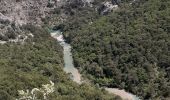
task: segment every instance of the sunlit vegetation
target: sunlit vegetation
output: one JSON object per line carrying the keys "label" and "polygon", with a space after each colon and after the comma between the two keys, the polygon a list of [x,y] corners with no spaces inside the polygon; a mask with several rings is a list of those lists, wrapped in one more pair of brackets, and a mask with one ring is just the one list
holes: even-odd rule
{"label": "sunlit vegetation", "polygon": [[[106,100],[114,100],[115,96],[113,94],[109,95],[106,91],[98,89],[97,87],[84,84],[80,85],[80,86],[69,79],[69,77],[63,70],[63,58],[62,49],[60,45],[52,38],[51,38],[49,33],[46,29],[46,28],[43,29],[35,27],[31,25],[27,25],[22,28],[25,32],[29,32],[33,33],[34,37],[34,38],[27,39],[25,43],[24,44],[16,43],[8,43],[1,45],[0,46],[0,96],[0,100],[14,100],[19,97],[19,95],[18,90],[22,90],[26,91],[27,90],[31,91],[34,88],[41,88],[43,84],[49,84],[49,80],[50,81],[54,82],[54,92],[48,95],[48,99],[51,100]],[[42,100],[43,100],[43,95],[36,97]],[[118,98],[120,97],[115,97]]]}
{"label": "sunlit vegetation", "polygon": [[102,16],[102,17],[93,11],[85,9],[83,11],[85,12],[78,12],[74,16],[70,18],[71,20],[65,23],[63,29],[66,38],[71,44],[73,48],[73,54],[75,65],[83,74],[94,82],[102,86],[116,87],[125,89],[135,94],[140,96],[146,100],[150,99],[157,100],[162,100],[170,98],[170,25],[169,27],[170,19],[170,0],[136,0],[136,2],[131,5],[125,2],[121,4],[120,9],[106,16]]}

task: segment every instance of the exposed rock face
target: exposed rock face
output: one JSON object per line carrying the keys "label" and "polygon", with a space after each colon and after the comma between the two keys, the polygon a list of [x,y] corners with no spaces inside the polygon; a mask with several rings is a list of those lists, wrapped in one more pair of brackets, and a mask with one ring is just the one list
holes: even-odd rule
{"label": "exposed rock face", "polygon": [[29,23],[38,24],[42,23],[41,22],[41,18],[43,18],[47,15],[49,14],[49,13],[52,9],[60,4],[62,4],[62,2],[57,0],[0,0],[0,19],[3,20],[7,20],[11,22],[13,21],[14,22],[17,24],[21,25]]}
{"label": "exposed rock face", "polygon": [[[117,9],[118,8],[118,4],[113,0],[112,1],[112,2],[106,1],[108,2],[103,2],[103,3],[98,10],[101,15],[105,15],[112,11]],[[114,1],[115,2],[113,2],[113,1]]]}

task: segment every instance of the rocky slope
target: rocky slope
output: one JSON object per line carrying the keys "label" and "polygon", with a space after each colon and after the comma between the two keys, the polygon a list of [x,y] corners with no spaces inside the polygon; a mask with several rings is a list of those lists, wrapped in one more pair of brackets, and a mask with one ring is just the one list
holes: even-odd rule
{"label": "rocky slope", "polygon": [[[54,23],[52,24],[60,23],[63,19],[67,19],[68,16],[71,16],[72,12],[72,9],[77,9],[80,7],[89,7],[98,8],[99,12],[104,15],[116,8],[117,8],[117,2],[121,0],[0,0],[0,43],[6,43],[3,41],[10,41],[8,40],[16,41],[17,38],[18,40],[19,35],[18,37],[19,34],[23,36],[21,37],[24,38],[28,35],[22,35],[27,33],[23,31],[21,27],[29,24],[36,26],[42,26],[45,21],[48,20],[48,21],[52,19],[53,18],[55,18],[55,21],[50,21]],[[21,42],[22,40],[19,39]]]}
{"label": "rocky slope", "polygon": [[[83,7],[88,6],[92,6],[92,2],[94,2],[94,0],[0,0],[0,39],[1,41],[5,41],[9,39],[7,38],[11,39],[11,35],[13,40],[14,39],[17,37],[16,34],[21,33],[23,34],[20,27],[24,25],[31,24],[37,26],[42,26],[43,22],[47,17],[50,18],[54,15],[57,14],[58,14],[59,18],[64,19],[66,18],[67,11],[65,10],[68,10],[69,6],[81,6]],[[62,13],[59,13],[60,12]]]}
{"label": "rocky slope", "polygon": [[23,25],[30,24],[37,25],[41,25],[42,23],[42,19],[46,17],[51,15],[51,11],[55,8],[61,6],[59,5],[63,5],[64,1],[54,0],[20,0],[0,0],[0,33],[3,34],[8,33],[12,31],[15,31],[15,33],[17,29],[17,32],[20,28],[19,27]]}
{"label": "rocky slope", "polygon": [[50,14],[50,10],[51,11],[56,7],[57,7],[63,3],[64,3],[64,1],[54,0],[4,0],[6,1],[2,0],[0,2],[1,6],[0,7],[0,19],[5,21],[14,22],[17,24],[21,25],[29,23],[38,24],[42,23],[41,22],[41,19],[46,17],[46,15]]}

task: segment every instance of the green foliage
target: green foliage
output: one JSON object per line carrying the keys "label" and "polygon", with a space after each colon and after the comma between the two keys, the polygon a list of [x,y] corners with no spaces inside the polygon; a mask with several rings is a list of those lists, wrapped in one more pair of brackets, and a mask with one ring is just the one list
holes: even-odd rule
{"label": "green foliage", "polygon": [[[80,16],[74,16],[74,20],[69,21],[65,26],[64,32],[65,36],[71,44],[73,48],[73,54],[75,65],[81,69],[82,73],[88,74],[92,75],[91,79],[96,83],[113,87],[123,88],[131,92],[140,96],[145,99],[168,99],[170,96],[170,46],[170,30],[169,26],[170,20],[170,1],[166,0],[147,0],[143,1],[137,1],[131,5],[125,3],[121,4],[121,8],[109,15],[100,17],[100,16],[93,13],[93,11],[87,10],[89,14],[85,15],[84,13],[77,14]],[[105,79],[109,79],[109,81],[104,81]],[[98,17],[93,17],[93,15]]]}
{"label": "green foliage", "polygon": [[[110,95],[105,91],[103,91],[92,86],[83,85],[81,86],[73,82],[69,78],[69,77],[63,70],[63,60],[62,49],[60,45],[54,39],[50,37],[50,35],[47,31],[47,30],[35,27],[31,25],[27,25],[22,27],[22,30],[29,33],[33,33],[34,37],[35,38],[29,39],[23,44],[9,43],[2,45],[0,45],[0,78],[0,100],[14,100],[19,97],[18,96],[18,90],[31,90],[34,88],[39,88],[44,84],[48,84],[50,80],[54,82],[55,84],[55,92],[49,96],[49,100],[88,100],[89,98],[93,98],[93,100],[106,100],[113,99],[115,95]],[[40,98],[42,98],[42,94],[39,94]]]}

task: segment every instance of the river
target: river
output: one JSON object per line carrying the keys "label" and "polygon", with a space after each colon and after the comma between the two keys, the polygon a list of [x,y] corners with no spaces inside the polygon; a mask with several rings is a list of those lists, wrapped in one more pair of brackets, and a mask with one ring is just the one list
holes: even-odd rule
{"label": "river", "polygon": [[[77,69],[74,67],[72,55],[71,50],[71,45],[65,42],[65,40],[64,40],[62,32],[58,31],[53,31],[55,32],[51,32],[51,36],[57,40],[63,48],[64,60],[64,70],[66,73],[70,73],[71,75],[72,80],[77,83],[80,84],[82,83],[81,79],[81,75],[78,70],[79,69]],[[126,90],[121,90],[117,88],[106,88],[104,89],[110,93],[112,93],[119,96],[124,100],[141,100],[138,97],[132,94],[125,91]]]}

